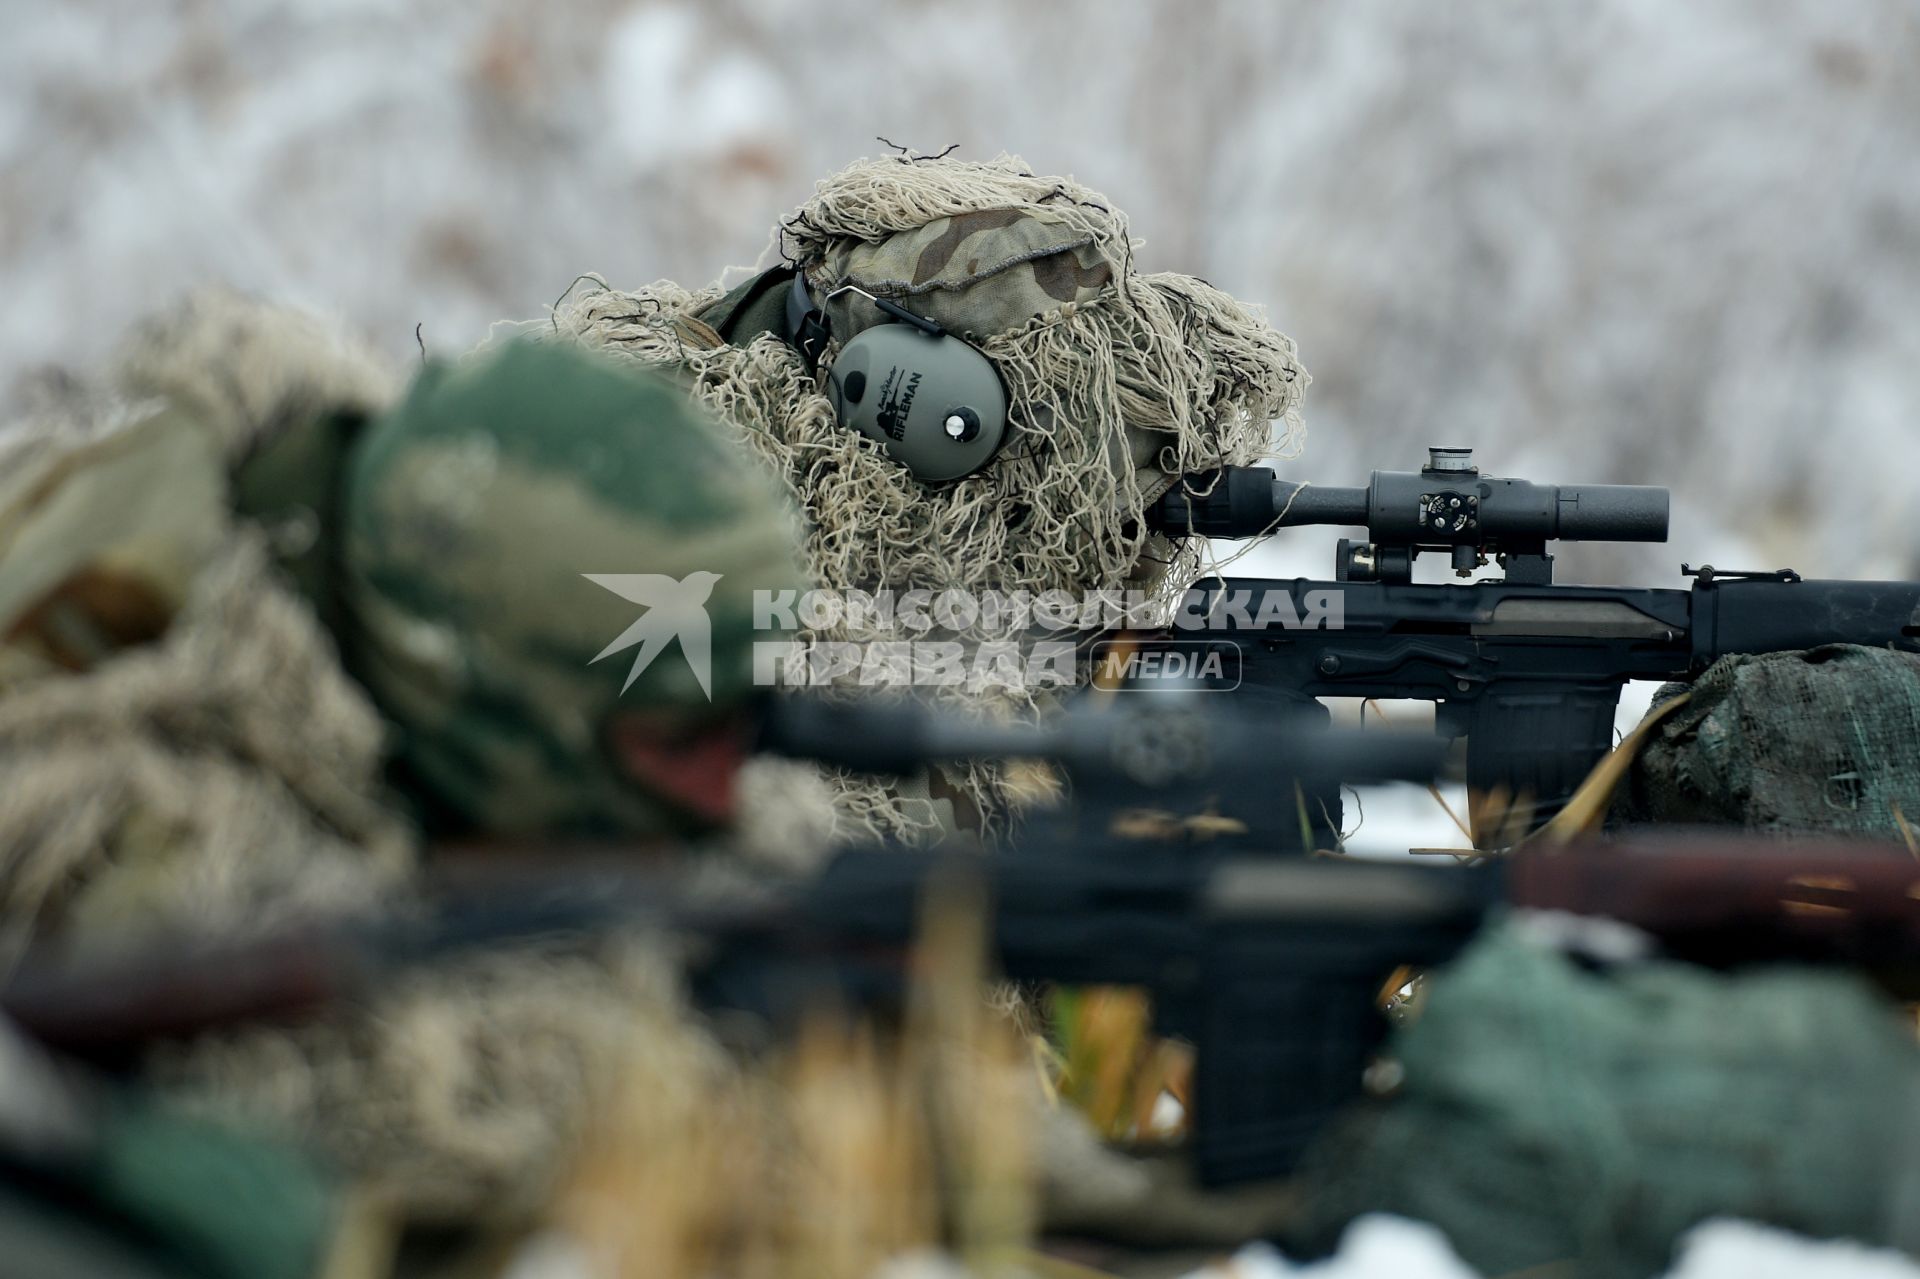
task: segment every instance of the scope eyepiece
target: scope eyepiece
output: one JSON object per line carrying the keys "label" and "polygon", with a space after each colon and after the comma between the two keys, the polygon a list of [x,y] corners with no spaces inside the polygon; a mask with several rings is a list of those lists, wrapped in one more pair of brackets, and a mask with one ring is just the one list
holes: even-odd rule
{"label": "scope eyepiece", "polygon": [[1663,542],[1668,538],[1670,494],[1664,487],[1633,485],[1586,485],[1559,489],[1559,539],[1649,542]]}

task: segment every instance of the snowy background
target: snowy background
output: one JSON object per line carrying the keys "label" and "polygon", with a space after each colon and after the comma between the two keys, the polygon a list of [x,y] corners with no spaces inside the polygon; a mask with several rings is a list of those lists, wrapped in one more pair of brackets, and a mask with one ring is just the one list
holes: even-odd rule
{"label": "snowy background", "polygon": [[403,356],[417,321],[434,349],[464,349],[496,318],[534,316],[583,271],[629,286],[663,276],[693,283],[757,257],[773,224],[827,171],[892,141],[983,158],[1005,148],[1104,190],[1132,214],[1148,268],[1185,270],[1262,304],[1300,344],[1312,375],[1303,474],[1356,483],[1370,467],[1413,465],[1427,442],[1472,442],[1492,470],[1546,480],[1667,482],[1675,491],[1674,549],[1570,560],[1650,581],[1681,557],[1874,576],[1920,572],[1912,472],[1920,447],[1920,9],[1893,1],[1354,4],[982,0],[822,5],[780,0],[514,2],[0,0],[0,389],[45,363],[96,360],[129,318],[211,278],[337,311]]}
{"label": "snowy background", "polygon": [[[416,323],[431,350],[462,351],[496,319],[534,317],[584,271],[630,287],[662,276],[699,284],[760,254],[772,226],[823,174],[893,142],[983,159],[1005,149],[1104,191],[1132,215],[1146,268],[1189,271],[1268,308],[1312,370],[1307,453],[1288,472],[1341,484],[1420,463],[1427,443],[1474,444],[1488,470],[1546,481],[1660,483],[1675,491],[1671,546],[1564,549],[1561,578],[1679,586],[1678,560],[1861,577],[1920,575],[1920,75],[1920,9],[1903,0],[1451,0],[1447,3],[1281,0],[941,0],[828,4],[791,0],[430,0],[0,0],[0,420],[48,366],[96,363],[130,320],[212,280],[341,314],[397,359],[412,358]],[[1723,1231],[1682,1262],[1691,1276],[1913,1274],[1889,1255],[1807,1254]],[[1443,1244],[1375,1224],[1369,1243],[1315,1275],[1461,1275]],[[1424,799],[1369,803],[1369,844],[1458,842]],[[1333,535],[1302,530],[1263,549],[1247,568],[1324,576]],[[1251,1255],[1235,1273],[1294,1273]]]}
{"label": "snowy background", "polygon": [[[497,318],[537,316],[582,271],[628,287],[663,276],[698,284],[761,253],[771,227],[824,173],[893,142],[983,158],[1005,149],[1103,190],[1132,215],[1146,268],[1186,270],[1267,307],[1312,370],[1307,452],[1290,473],[1355,484],[1373,467],[1412,468],[1428,443],[1472,443],[1488,470],[1546,481],[1663,483],[1675,490],[1670,547],[1566,547],[1561,578],[1678,586],[1679,559],[1835,576],[1920,574],[1914,499],[1920,430],[1920,9],[1898,0],[1344,3],[1262,0],[926,0],[904,3],[437,0],[409,5],[369,0],[0,0],[0,403],[49,365],[97,361],[130,319],[210,279],[340,313],[394,354],[465,349]],[[1326,575],[1332,536],[1303,531],[1262,550],[1251,568]]]}

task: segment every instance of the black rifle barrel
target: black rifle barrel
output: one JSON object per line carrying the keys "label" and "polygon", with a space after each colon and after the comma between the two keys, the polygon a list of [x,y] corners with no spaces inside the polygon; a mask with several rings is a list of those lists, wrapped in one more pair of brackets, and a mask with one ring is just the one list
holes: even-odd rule
{"label": "black rifle barrel", "polygon": [[896,1003],[925,904],[971,879],[986,899],[988,935],[1001,972],[1016,979],[1148,987],[1159,1028],[1195,1043],[1194,1158],[1198,1180],[1210,1186],[1286,1174],[1341,1110],[1362,1097],[1362,1079],[1387,1030],[1374,998],[1399,965],[1445,963],[1467,944],[1496,903],[1617,919],[1654,935],[1668,955],[1718,967],[1780,961],[1834,963],[1865,969],[1901,998],[1911,998],[1920,972],[1920,869],[1903,846],[1844,842],[1763,843],[1729,835],[1522,852],[1477,868],[1212,856],[1198,849],[1121,841],[998,852],[872,848],[844,850],[813,877],[731,901],[655,878],[614,876],[582,895],[582,873],[540,849],[541,875],[505,894],[353,920],[311,920],[259,937],[174,936],[92,959],[30,959],[0,984],[0,1012],[51,1046],[111,1063],[134,1060],[150,1040],[302,1013],[380,988],[397,974],[479,944],[499,946],[655,926],[705,939],[693,955],[695,987],[708,1005],[776,1016],[847,1001]]}
{"label": "black rifle barrel", "polygon": [[1445,766],[1445,746],[1426,734],[1379,730],[1334,729],[1304,720],[1289,724],[1267,707],[1258,715],[1211,701],[1196,703],[1171,695],[1134,693],[1102,707],[1085,696],[1031,723],[998,724],[931,709],[912,702],[837,702],[799,695],[776,699],[766,713],[760,749],[867,772],[902,776],[929,764],[985,758],[1050,758],[1073,775],[1096,776],[1152,789],[1202,781],[1268,785],[1280,778],[1355,783],[1432,780]]}

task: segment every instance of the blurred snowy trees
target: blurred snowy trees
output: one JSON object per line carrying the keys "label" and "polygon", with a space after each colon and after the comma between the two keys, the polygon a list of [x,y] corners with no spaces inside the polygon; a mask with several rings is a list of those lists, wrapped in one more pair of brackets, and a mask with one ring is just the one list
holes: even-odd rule
{"label": "blurred snowy trees", "polygon": [[1004,149],[1103,189],[1132,214],[1147,268],[1187,270],[1267,306],[1312,370],[1307,454],[1293,470],[1337,482],[1420,461],[1425,443],[1474,443],[1489,469],[1547,480],[1668,482],[1677,493],[1672,550],[1569,553],[1569,571],[1669,583],[1678,556],[1834,575],[1920,574],[1914,500],[1920,443],[1920,12],[1898,0],[1379,3],[963,0],[826,5],[777,0],[379,3],[375,1],[0,0],[0,391],[38,366],[95,361],[130,318],[212,278],[339,312],[405,358],[417,321],[434,350],[463,350],[496,318],[536,316],[579,273],[703,282],[758,255],[772,225],[822,173],[893,142],[983,158]]}

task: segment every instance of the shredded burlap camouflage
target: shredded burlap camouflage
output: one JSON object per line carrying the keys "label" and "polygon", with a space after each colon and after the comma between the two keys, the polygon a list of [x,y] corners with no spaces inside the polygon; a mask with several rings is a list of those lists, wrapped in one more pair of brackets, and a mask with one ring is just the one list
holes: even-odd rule
{"label": "shredded burlap camouflage", "polygon": [[[978,592],[1140,590],[1163,600],[1187,581],[1198,553],[1147,531],[1138,514],[1178,474],[1298,450],[1305,376],[1292,343],[1248,307],[1190,276],[1137,273],[1126,220],[1108,199],[1070,179],[1038,176],[1016,157],[981,163],[947,159],[862,161],[820,182],[812,197],[774,231],[774,248],[824,290],[848,282],[903,302],[970,338],[996,363],[1010,391],[1010,442],[985,470],[950,484],[926,486],[860,434],[841,426],[797,351],[751,316],[734,315],[741,294],[660,282],[630,293],[576,281],[543,328],[653,366],[675,369],[784,478],[809,519],[809,567],[820,584],[841,589],[960,589]],[[899,837],[924,836],[952,823],[915,796],[846,776],[836,778],[844,811]],[[980,769],[932,781],[937,804],[970,809],[991,828],[1014,802],[998,772]],[[850,296],[830,306],[839,342],[881,318],[869,303]],[[847,621],[806,634],[824,640],[900,639],[897,629]],[[981,707],[1006,701],[1004,688],[959,691]],[[975,642],[1005,637],[984,620],[959,635]]]}
{"label": "shredded burlap camouflage", "polygon": [[[674,823],[643,790],[614,794],[592,723],[619,704],[627,661],[589,662],[643,610],[580,576],[583,572],[736,573],[714,590],[712,704],[674,651],[633,680],[633,703],[709,716],[745,691],[746,605],[755,569],[794,583],[794,532],[777,496],[678,395],[574,351],[509,352],[480,370],[437,374],[405,410],[359,434],[364,402],[314,393],[312,380],[253,363],[300,355],[249,348],[245,365],[225,377],[198,337],[210,314],[247,314],[254,333],[322,333],[319,322],[222,299],[194,303],[143,327],[134,363],[150,388],[190,388],[21,440],[0,486],[0,933],[11,954],[30,940],[84,950],[164,928],[227,935],[404,901],[415,879],[417,841],[382,773],[395,747],[439,732],[488,742],[436,799],[480,830],[538,820],[597,829],[666,830]],[[463,1221],[523,1217],[546,1195],[608,1074],[649,1060],[670,1076],[714,1051],[680,1008],[659,958],[627,949],[598,956],[500,956],[423,969],[370,1000],[294,1030],[266,1026],[178,1045],[155,1060],[152,1078],[210,1113],[250,1117],[317,1144],[406,1218]],[[753,770],[746,826],[762,858],[798,865],[834,835],[816,782],[775,765]],[[333,457],[318,473],[348,479],[347,457],[360,461],[358,501],[335,505],[284,458]],[[348,662],[422,668],[417,686],[355,681],[341,667]],[[344,509],[363,535],[353,544],[325,526],[290,542],[285,531]],[[546,697],[545,720],[516,723],[502,687]],[[348,548],[349,585],[315,545]],[[289,401],[241,390],[289,387]],[[282,576],[290,558],[320,574]]]}
{"label": "shredded burlap camouflage", "polygon": [[400,391],[404,379],[392,365],[351,332],[307,313],[223,290],[205,290],[137,324],[118,353],[111,388],[130,399],[158,398],[174,405],[215,434],[229,459],[237,461],[268,439],[318,417],[337,414],[367,417],[388,407]]}
{"label": "shredded burlap camouflage", "polygon": [[0,848],[0,937],[12,954],[34,938],[75,946],[119,941],[160,927],[233,930],[271,927],[313,912],[370,907],[401,883],[413,867],[412,835],[385,801],[380,774],[384,730],[365,694],[341,673],[331,645],[300,601],[272,575],[259,538],[237,531],[204,567],[163,636],[86,670],[21,682],[0,696]]}
{"label": "shredded burlap camouflage", "polygon": [[345,1169],[382,1204],[406,1221],[507,1227],[541,1212],[568,1168],[569,1159],[616,1088],[640,1088],[668,1108],[676,1098],[709,1090],[730,1067],[682,1004],[672,966],[657,946],[609,943],[587,953],[549,953],[523,948],[451,960],[397,976],[371,1001],[292,1028],[245,1026],[154,1051],[149,1076],[182,1103],[199,1113],[249,1121],[308,1143]]}
{"label": "shredded burlap camouflage", "polygon": [[[180,381],[202,387],[193,412],[166,399],[119,406],[104,421],[42,431],[22,441],[0,490],[0,757],[9,782],[0,793],[0,905],[10,949],[50,930],[76,944],[156,926],[259,927],[304,911],[369,904],[408,872],[412,842],[401,820],[384,805],[380,774],[386,730],[363,692],[341,672],[334,646],[301,599],[276,576],[262,535],[229,519],[225,448],[244,423],[293,423],[308,409],[240,396],[214,404],[217,388],[246,386],[203,367],[204,344],[186,340]],[[178,312],[182,326],[192,330],[211,312],[249,315],[254,333],[313,332],[317,325],[218,298]],[[380,378],[369,370],[339,381],[362,390]],[[310,380],[282,372],[309,406]],[[156,344],[169,326],[156,322],[142,331]]]}
{"label": "shredded burlap camouflage", "polygon": [[[1154,546],[1135,516],[1175,473],[1254,459],[1299,445],[1299,401],[1307,380],[1290,341],[1244,306],[1192,277],[1136,273],[1125,220],[1104,197],[1068,179],[1036,177],[1016,158],[987,162],[883,160],[859,163],[821,182],[812,198],[775,233],[783,249],[822,285],[854,281],[884,297],[914,295],[914,306],[976,340],[1009,382],[1015,440],[985,472],[940,488],[925,487],[869,441],[839,427],[796,352],[769,334],[729,348],[700,317],[726,296],[718,287],[694,291],[663,282],[630,294],[597,285],[569,290],[551,320],[559,332],[644,362],[683,370],[697,396],[743,430],[750,445],[784,474],[813,523],[808,546],[817,578],[828,586],[1092,590],[1166,579],[1172,551]],[[864,300],[835,302],[843,338],[879,318]]]}

